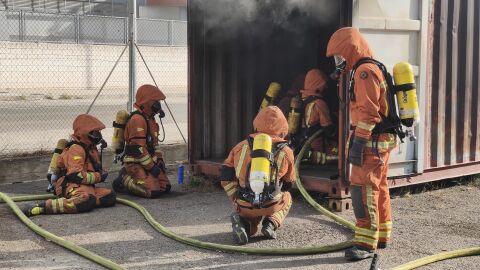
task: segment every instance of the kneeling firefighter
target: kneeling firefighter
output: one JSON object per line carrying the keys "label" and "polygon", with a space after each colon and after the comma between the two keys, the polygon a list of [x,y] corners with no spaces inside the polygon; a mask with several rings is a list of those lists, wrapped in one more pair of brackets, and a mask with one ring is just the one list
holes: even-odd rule
{"label": "kneeling firefighter", "polygon": [[318,69],[312,69],[306,74],[304,85],[304,89],[300,91],[302,95],[303,105],[303,120],[302,122],[303,136],[308,137],[312,135],[317,131],[321,129],[324,131],[322,135],[311,143],[310,161],[315,164],[325,164],[335,162],[338,160],[338,155],[336,126],[332,121],[330,110],[326,102],[323,98],[323,93],[327,87],[328,78],[323,72]]}
{"label": "kneeling firefighter", "polygon": [[[389,189],[387,181],[388,163],[391,150],[397,146],[397,135],[402,141],[407,133],[403,131],[401,124],[412,126],[418,119],[418,106],[413,81],[413,73],[409,64],[405,63],[397,64],[394,70],[398,85],[393,85],[392,77],[387,71],[384,65],[373,58],[373,54],[366,40],[357,29],[348,27],[337,30],[331,37],[327,49],[327,57],[335,57],[336,75],[349,72],[350,82],[341,81],[340,84],[348,86],[350,101],[350,110],[351,132],[348,148],[348,160],[351,165],[350,182],[350,187],[352,202],[356,219],[354,246],[346,251],[345,255],[347,259],[357,260],[373,257],[376,248],[385,248],[390,240],[392,227],[392,222]],[[402,119],[398,116],[394,93],[398,91],[397,98]]]}
{"label": "kneeling firefighter", "polygon": [[106,171],[102,169],[101,157],[98,152],[97,145],[101,144],[102,149],[106,147],[106,143],[103,139],[100,131],[104,129],[105,125],[95,117],[87,114],[77,116],[73,123],[73,128],[74,132],[71,137],[71,141],[66,144],[56,162],[56,170],[53,175],[48,176],[52,179],[59,179],[54,182],[54,191],[58,198],[56,199],[50,199],[44,202],[24,208],[24,213],[28,216],[43,214],[54,214],[87,212],[97,207],[107,207],[115,205],[116,199],[116,195],[111,189],[100,187],[96,187],[95,184],[105,181],[108,175]]}
{"label": "kneeling firefighter", "polygon": [[288,132],[288,124],[286,118],[277,106],[268,106],[260,111],[254,120],[253,124],[255,132],[246,139],[235,146],[230,152],[228,157],[224,162],[221,173],[221,183],[229,198],[233,202],[235,213],[231,217],[234,238],[240,244],[246,244],[251,236],[257,233],[259,224],[263,223],[261,231],[264,236],[271,239],[276,238],[276,231],[283,223],[292,205],[292,198],[288,191],[295,181],[294,158],[293,152],[289,147],[285,138]]}
{"label": "kneeling firefighter", "polygon": [[121,126],[117,123],[113,125],[124,129],[124,137],[125,145],[121,145],[124,150],[123,162],[124,166],[120,172],[119,177],[111,184],[116,192],[129,193],[146,198],[155,198],[170,191],[171,186],[166,174],[166,170],[162,153],[159,147],[158,138],[159,126],[154,119],[157,113],[162,119],[165,115],[161,107],[160,101],[166,98],[164,94],[156,87],[151,85],[143,85],[137,90],[136,99],[134,106],[137,110],[131,113],[125,124]]}

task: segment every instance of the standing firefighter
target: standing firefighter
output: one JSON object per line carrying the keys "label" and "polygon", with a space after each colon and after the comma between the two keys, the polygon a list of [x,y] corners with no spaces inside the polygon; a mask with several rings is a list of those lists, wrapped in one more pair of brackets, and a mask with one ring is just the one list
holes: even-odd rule
{"label": "standing firefighter", "polygon": [[108,173],[102,169],[101,159],[96,146],[101,143],[106,145],[102,137],[101,131],[106,126],[96,118],[90,115],[84,114],[78,116],[73,123],[73,128],[74,132],[71,138],[72,140],[68,143],[58,159],[57,164],[58,171],[55,177],[59,179],[55,183],[55,194],[59,197],[56,199],[50,199],[37,205],[26,207],[23,212],[28,216],[43,214],[48,214],[77,213],[90,211],[96,207],[104,207],[113,206],[116,201],[116,196],[114,192],[107,188],[95,187],[95,184],[106,181]]}
{"label": "standing firefighter", "polygon": [[373,54],[367,42],[357,29],[348,27],[337,30],[331,37],[327,48],[327,56],[334,57],[338,73],[349,71],[353,79],[346,85],[350,85],[350,115],[352,131],[349,141],[348,160],[352,166],[350,177],[350,187],[356,222],[354,246],[345,252],[345,257],[352,260],[358,260],[372,257],[376,248],[385,248],[390,238],[392,224],[389,192],[387,180],[388,162],[391,150],[396,146],[396,132],[384,124],[395,108],[389,106],[388,89],[385,76],[379,66],[371,61],[364,61],[372,58]]}
{"label": "standing firefighter", "polygon": [[164,94],[156,87],[151,85],[143,85],[138,90],[136,94],[136,101],[134,105],[137,110],[132,112],[126,124],[124,133],[125,145],[125,154],[123,158],[124,166],[121,171],[119,176],[113,183],[113,188],[118,192],[127,193],[147,198],[155,198],[170,191],[171,186],[166,175],[165,165],[162,154],[159,147],[158,140],[159,125],[155,122],[155,115],[159,114],[162,119],[165,115],[161,107],[160,101],[166,98]]}
{"label": "standing firefighter", "polygon": [[301,91],[303,103],[303,107],[304,115],[302,123],[303,133],[308,137],[312,135],[317,131],[321,129],[323,130],[322,136],[314,140],[311,145],[311,149],[310,161],[315,164],[324,164],[338,160],[338,152],[336,138],[336,130],[335,126],[332,122],[330,111],[326,102],[323,98],[323,93],[327,87],[328,78],[323,72],[317,69],[312,69],[307,74],[305,78],[304,87]]}
{"label": "standing firefighter", "polygon": [[288,191],[292,186],[295,180],[294,159],[293,152],[287,145],[285,138],[288,132],[288,124],[286,118],[278,107],[270,106],[261,110],[253,121],[255,132],[246,139],[238,144],[232,149],[224,163],[221,174],[221,183],[228,196],[233,202],[236,213],[232,214],[231,218],[234,237],[239,244],[246,244],[251,236],[258,232],[258,226],[262,221],[262,227],[261,231],[264,236],[270,239],[276,238],[276,231],[284,221],[291,207],[292,199]]}

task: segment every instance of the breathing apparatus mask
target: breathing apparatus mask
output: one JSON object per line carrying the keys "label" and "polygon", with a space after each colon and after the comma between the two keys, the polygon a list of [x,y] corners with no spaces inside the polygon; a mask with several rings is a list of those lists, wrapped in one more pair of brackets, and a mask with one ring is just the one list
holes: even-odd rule
{"label": "breathing apparatus mask", "polygon": [[336,67],[334,72],[330,74],[330,77],[334,80],[339,80],[339,79],[341,75],[345,70],[346,66],[346,60],[342,56],[334,55],[335,65]]}
{"label": "breathing apparatus mask", "polygon": [[160,118],[164,118],[165,117],[165,113],[162,109],[160,101],[156,101],[152,104],[151,109],[154,115],[158,113]]}
{"label": "breathing apparatus mask", "polygon": [[105,140],[104,140],[102,135],[100,131],[98,130],[93,130],[95,131],[91,131],[88,135],[88,137],[93,144],[96,145],[100,144],[100,148],[102,148],[102,149],[107,147],[107,144]]}

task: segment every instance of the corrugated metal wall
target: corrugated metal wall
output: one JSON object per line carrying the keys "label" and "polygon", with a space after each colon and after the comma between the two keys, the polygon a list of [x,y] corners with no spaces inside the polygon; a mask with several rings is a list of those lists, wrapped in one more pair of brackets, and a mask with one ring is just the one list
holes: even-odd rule
{"label": "corrugated metal wall", "polygon": [[471,162],[480,160],[480,87],[479,83],[480,73],[479,65],[480,57],[479,39],[480,31],[480,0],[436,0],[434,4],[434,29],[433,46],[432,77],[430,127],[430,145],[430,167],[439,167]]}

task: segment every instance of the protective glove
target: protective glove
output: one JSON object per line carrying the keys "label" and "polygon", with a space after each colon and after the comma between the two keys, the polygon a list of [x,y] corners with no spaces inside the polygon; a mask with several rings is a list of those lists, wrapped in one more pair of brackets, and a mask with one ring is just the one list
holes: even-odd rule
{"label": "protective glove", "polygon": [[158,177],[159,176],[161,172],[161,168],[159,166],[155,165],[156,166],[153,166],[151,170],[150,169],[150,173],[155,177]]}
{"label": "protective glove", "polygon": [[104,182],[107,178],[108,176],[108,172],[103,170],[101,173],[101,178],[100,182]]}
{"label": "protective glove", "polygon": [[350,141],[349,149],[348,160],[352,165],[358,166],[362,166],[363,164],[363,151],[367,143],[367,140],[363,138],[357,136],[353,136]]}
{"label": "protective glove", "polygon": [[279,199],[280,194],[281,196],[282,190],[283,182],[279,180],[278,179],[275,183],[275,189],[272,195],[272,198],[270,199]]}

